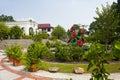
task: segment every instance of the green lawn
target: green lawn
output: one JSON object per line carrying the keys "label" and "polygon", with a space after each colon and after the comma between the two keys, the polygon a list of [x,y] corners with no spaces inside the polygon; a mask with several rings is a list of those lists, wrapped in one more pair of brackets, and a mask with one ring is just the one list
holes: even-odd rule
{"label": "green lawn", "polygon": [[[45,62],[41,62],[40,67],[40,69],[48,71],[47,70],[51,67],[59,67],[60,69],[59,73],[60,72],[67,73],[73,73],[73,69],[77,67],[81,67],[85,69],[85,73],[89,73],[91,71],[87,71],[87,68],[88,64],[73,64],[63,63],[59,63]],[[119,72],[120,74],[120,62],[118,63],[113,63],[105,65],[106,68],[108,72],[112,73],[117,72]]]}

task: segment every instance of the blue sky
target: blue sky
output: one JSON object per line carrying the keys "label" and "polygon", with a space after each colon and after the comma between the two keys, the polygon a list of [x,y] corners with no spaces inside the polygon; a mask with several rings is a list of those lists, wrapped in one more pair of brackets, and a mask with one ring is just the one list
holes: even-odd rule
{"label": "blue sky", "polygon": [[92,18],[96,16],[95,9],[96,11],[96,7],[101,7],[101,5],[106,5],[106,3],[107,1],[110,5],[112,2],[116,2],[118,0],[0,0],[0,14],[12,15],[15,19],[16,20],[27,20],[32,18],[33,19],[38,23],[49,23],[53,26],[57,26],[58,24],[62,26],[67,30],[68,29],[74,24],[82,24],[89,25],[94,19]]}

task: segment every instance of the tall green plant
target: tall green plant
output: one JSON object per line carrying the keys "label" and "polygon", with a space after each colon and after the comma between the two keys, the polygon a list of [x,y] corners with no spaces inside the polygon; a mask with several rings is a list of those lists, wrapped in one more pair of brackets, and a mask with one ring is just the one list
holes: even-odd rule
{"label": "tall green plant", "polygon": [[72,59],[71,55],[69,51],[69,48],[66,46],[56,46],[57,49],[55,55],[58,60],[63,62],[67,61],[71,61]]}
{"label": "tall green plant", "polygon": [[16,45],[14,46],[13,46],[12,50],[14,54],[13,57],[13,59],[17,60],[21,60],[22,58],[22,52],[23,54],[21,46],[17,45]]}
{"label": "tall green plant", "polygon": [[0,22],[0,40],[7,39],[9,35],[10,30],[7,25],[4,24],[6,23]]}
{"label": "tall green plant", "polygon": [[22,57],[22,51],[21,46],[17,45],[11,45],[10,47],[6,48],[6,53],[7,57],[10,57],[16,60],[20,60]]}
{"label": "tall green plant", "polygon": [[83,59],[84,51],[84,49],[79,47],[80,46],[71,46],[69,52],[70,50],[70,53],[74,61],[79,61]]}
{"label": "tall green plant", "polygon": [[93,68],[92,72],[92,76],[91,76],[90,80],[110,80],[108,78],[109,74],[106,70],[104,66],[104,65],[108,63],[106,60],[105,48],[100,44],[98,43],[93,43],[90,48],[86,54],[87,56],[86,57],[90,62],[88,66],[88,69],[86,70],[91,70],[89,69]]}
{"label": "tall green plant", "polygon": [[42,38],[41,33],[39,31],[37,34],[33,36],[33,40],[36,42],[41,42]]}
{"label": "tall green plant", "polygon": [[120,60],[120,41],[116,41],[114,44],[112,52],[112,54],[115,60]]}
{"label": "tall green plant", "polygon": [[11,46],[6,48],[6,53],[7,57],[13,58],[14,52],[13,53],[14,46],[13,45]]}
{"label": "tall green plant", "polygon": [[64,28],[61,26],[59,25],[55,27],[52,32],[52,36],[56,37],[58,39],[64,39],[62,38],[66,37],[66,32]]}
{"label": "tall green plant", "polygon": [[[41,50],[40,47],[39,43],[35,43],[31,44],[28,48],[26,55],[25,53],[25,58],[24,65],[25,65],[27,69],[32,68],[36,66],[38,67],[38,66],[40,62],[40,60],[39,55]],[[33,64],[34,64],[34,65],[33,66]]]}
{"label": "tall green plant", "polygon": [[20,39],[21,38],[23,34],[23,30],[17,25],[16,25],[12,27],[11,26],[10,34],[12,39]]}

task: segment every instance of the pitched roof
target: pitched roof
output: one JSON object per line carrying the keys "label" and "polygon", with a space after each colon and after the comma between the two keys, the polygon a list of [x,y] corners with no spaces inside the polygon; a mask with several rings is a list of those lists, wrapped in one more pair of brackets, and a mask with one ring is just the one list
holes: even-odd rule
{"label": "pitched roof", "polygon": [[38,29],[45,28],[54,28],[50,26],[52,25],[48,24],[38,24]]}

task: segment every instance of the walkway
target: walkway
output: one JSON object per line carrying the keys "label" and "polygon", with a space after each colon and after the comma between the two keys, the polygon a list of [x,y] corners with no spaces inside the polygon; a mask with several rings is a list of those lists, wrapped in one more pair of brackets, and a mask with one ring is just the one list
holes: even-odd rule
{"label": "walkway", "polygon": [[[72,78],[74,80],[89,80],[90,76],[90,74],[87,74],[83,73],[85,74],[81,74],[65,73],[51,73],[47,71],[40,70],[36,72],[28,72],[24,70],[24,66],[18,66],[16,67],[11,64],[13,63],[9,63],[7,59],[6,57],[5,59],[4,51],[0,50],[0,80],[64,80]],[[120,73],[112,73],[110,76],[110,78],[116,80],[120,80]]]}
{"label": "walkway", "polygon": [[[20,67],[14,67],[14,68],[10,68],[10,66],[12,66],[12,63],[8,63],[5,57],[5,58],[4,51],[0,50],[0,80],[51,80],[47,78],[42,78],[43,77],[33,76],[34,75],[26,74],[26,73],[22,72],[22,70],[21,69],[24,69],[24,67],[20,66]],[[14,68],[16,68],[17,70],[14,70]],[[19,71],[20,70],[20,71]]]}

